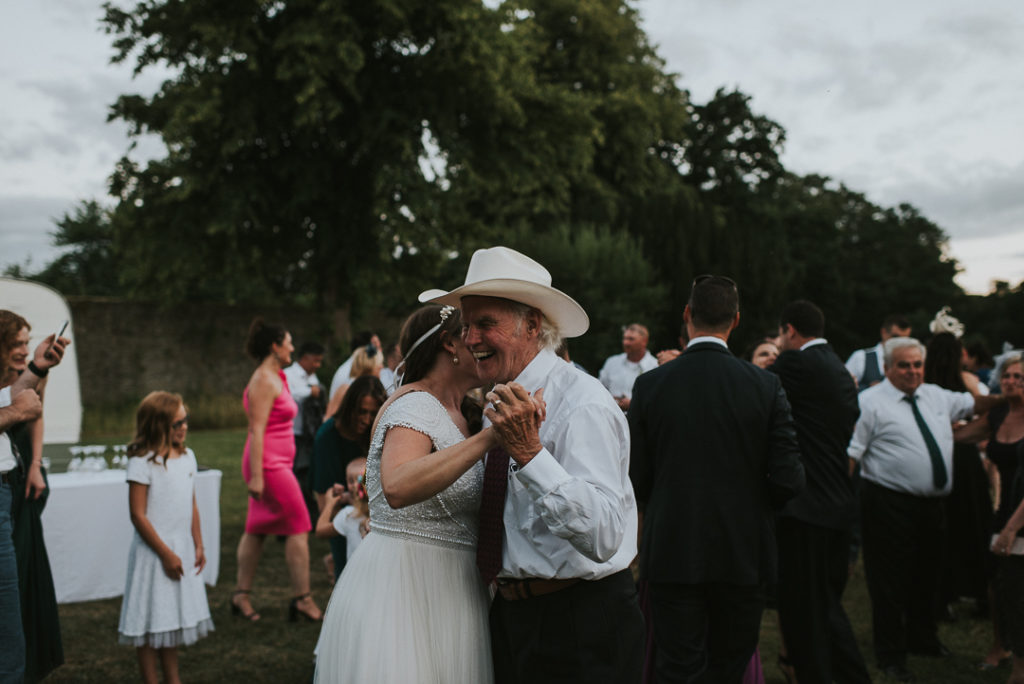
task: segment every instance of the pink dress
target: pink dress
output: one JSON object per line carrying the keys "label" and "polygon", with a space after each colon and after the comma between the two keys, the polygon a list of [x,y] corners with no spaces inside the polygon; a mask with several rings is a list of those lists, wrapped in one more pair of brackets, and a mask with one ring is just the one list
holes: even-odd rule
{"label": "pink dress", "polygon": [[[249,497],[245,531],[250,534],[292,535],[309,532],[312,528],[308,511],[298,482],[292,470],[296,451],[293,430],[293,421],[299,409],[291,394],[283,370],[280,374],[283,386],[281,393],[274,400],[264,434],[263,451],[264,490],[260,501]],[[242,464],[242,476],[248,481],[250,476],[250,435],[245,446]],[[243,393],[243,405],[248,413],[249,407],[248,389]]]}

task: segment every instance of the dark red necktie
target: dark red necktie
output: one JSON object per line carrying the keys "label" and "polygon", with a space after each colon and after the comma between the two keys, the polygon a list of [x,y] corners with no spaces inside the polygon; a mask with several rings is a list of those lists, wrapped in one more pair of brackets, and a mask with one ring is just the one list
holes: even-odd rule
{"label": "dark red necktie", "polygon": [[486,585],[494,581],[501,567],[504,530],[503,519],[504,505],[508,481],[509,455],[502,447],[496,447],[487,453],[479,518],[479,529],[477,555],[477,566]]}

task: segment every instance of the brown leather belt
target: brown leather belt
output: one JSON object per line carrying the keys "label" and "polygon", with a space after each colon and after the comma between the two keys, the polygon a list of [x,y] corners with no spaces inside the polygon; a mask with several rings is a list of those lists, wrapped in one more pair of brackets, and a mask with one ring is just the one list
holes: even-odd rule
{"label": "brown leather belt", "polygon": [[13,484],[13,476],[10,474],[14,471],[8,471],[0,474],[0,481],[3,484]]}
{"label": "brown leather belt", "polygon": [[559,579],[537,579],[533,578],[519,579],[497,578],[497,590],[505,600],[511,601],[532,598],[556,592],[569,587],[581,581],[579,578]]}

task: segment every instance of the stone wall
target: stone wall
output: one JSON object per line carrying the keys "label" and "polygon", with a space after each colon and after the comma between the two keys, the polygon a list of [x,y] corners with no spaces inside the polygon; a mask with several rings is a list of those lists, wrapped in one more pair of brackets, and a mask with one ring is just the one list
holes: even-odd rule
{"label": "stone wall", "polygon": [[[83,406],[87,413],[93,410],[134,405],[149,391],[160,389],[181,393],[189,402],[200,398],[233,397],[239,399],[255,364],[243,351],[250,322],[258,315],[271,322],[280,322],[288,328],[297,344],[313,338],[338,352],[329,357],[324,369],[327,379],[341,360],[341,349],[347,349],[349,333],[345,316],[325,315],[308,310],[208,304],[192,304],[166,308],[159,305],[97,298],[69,297],[73,320],[73,340],[78,358]],[[338,318],[344,321],[344,329],[334,330]]]}

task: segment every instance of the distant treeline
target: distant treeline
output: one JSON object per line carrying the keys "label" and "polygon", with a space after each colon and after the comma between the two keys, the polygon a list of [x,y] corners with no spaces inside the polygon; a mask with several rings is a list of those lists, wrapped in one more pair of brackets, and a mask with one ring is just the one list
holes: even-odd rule
{"label": "distant treeline", "polygon": [[728,274],[740,284],[742,317],[735,348],[775,328],[778,310],[791,298],[810,298],[826,311],[828,336],[841,353],[875,342],[882,317],[895,311],[909,316],[918,330],[945,304],[991,346],[1024,341],[1024,289],[1005,285],[987,297],[967,297],[957,286],[944,232],[909,204],[883,208],[829,177],[791,174],[779,160],[786,133],[779,124],[751,109],[748,95],[720,90],[708,103],[695,103],[652,49],[632,7],[621,0],[581,3],[558,0],[519,0],[494,7],[472,0],[341,3],[184,3],[159,0],[123,10],[107,4],[105,26],[113,38],[114,59],[144,70],[159,63],[177,71],[156,93],[122,95],[110,115],[127,123],[133,135],[159,133],[167,155],[142,164],[123,158],[112,171],[109,202],[84,201],[58,221],[55,242],[71,249],[38,273],[10,272],[47,282],[65,293],[114,296],[169,305],[190,302],[298,307],[361,327],[376,317],[400,317],[413,308],[418,290],[459,285],[473,248],[507,243],[539,260],[553,272],[556,286],[575,296],[592,315],[592,332],[573,346],[573,356],[591,369],[618,347],[622,326],[636,320],[650,325],[654,348],[675,346],[682,310],[694,275]]}

